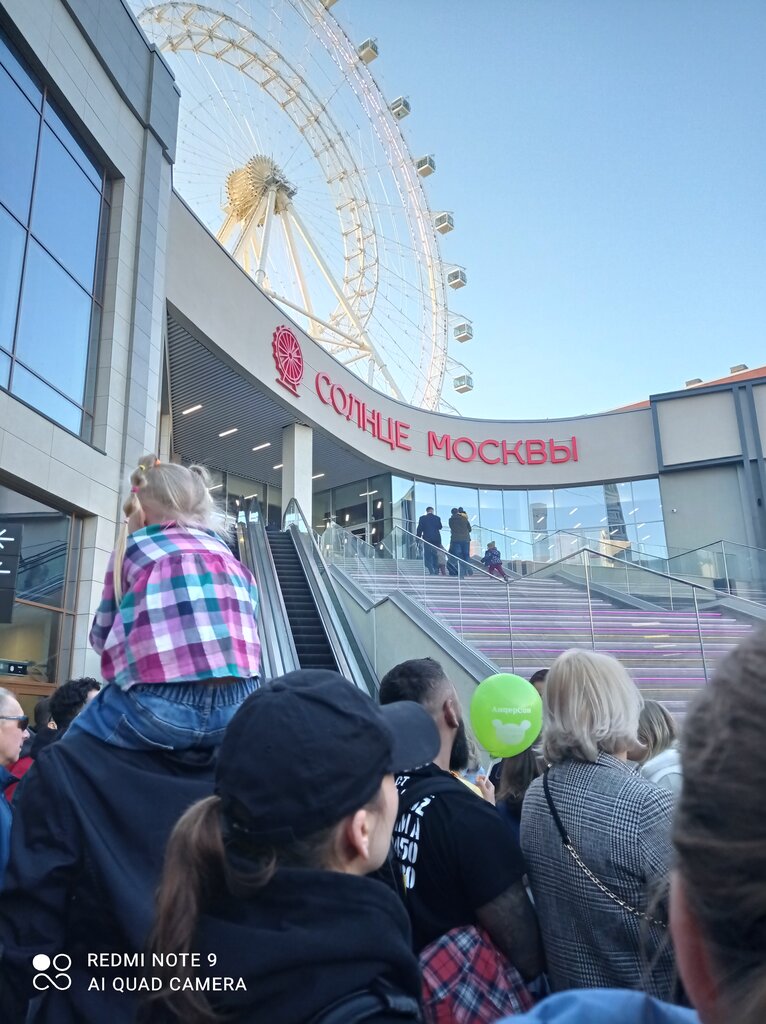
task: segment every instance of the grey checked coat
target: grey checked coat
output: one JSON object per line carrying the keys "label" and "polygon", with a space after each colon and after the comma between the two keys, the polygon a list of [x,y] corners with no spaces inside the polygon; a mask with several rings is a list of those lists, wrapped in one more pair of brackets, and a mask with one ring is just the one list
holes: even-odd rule
{"label": "grey checked coat", "polygon": [[[666,1000],[672,994],[675,972],[669,933],[630,914],[609,898],[585,874],[564,847],[545,797],[541,778],[533,782],[524,801],[521,825],[521,840],[544,942],[549,978],[554,991],[584,987],[611,987],[640,989]],[[671,831],[673,797],[640,776],[634,766],[603,752],[595,763],[571,760],[553,766],[549,772],[550,792],[557,810],[577,852],[592,872],[626,903],[646,911],[658,891],[662,892],[671,866]],[[649,910],[654,917],[664,917],[665,905]]]}

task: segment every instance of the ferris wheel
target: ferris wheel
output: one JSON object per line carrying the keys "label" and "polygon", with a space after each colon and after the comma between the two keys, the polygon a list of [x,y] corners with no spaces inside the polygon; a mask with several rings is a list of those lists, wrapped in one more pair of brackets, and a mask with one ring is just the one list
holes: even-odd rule
{"label": "ferris wheel", "polygon": [[426,409],[444,408],[444,376],[458,364],[450,355],[448,340],[466,341],[473,332],[468,320],[449,315],[447,293],[467,283],[463,268],[442,262],[438,237],[454,227],[451,213],[430,211],[422,181],[436,169],[433,156],[412,157],[399,124],[411,109],[403,95],[387,102],[367,66],[378,55],[375,39],[354,45],[330,10],[336,0],[212,0],[205,2],[132,0],[142,27],[169,62],[182,95],[174,183],[177,190],[262,289],[328,351],[377,389]]}

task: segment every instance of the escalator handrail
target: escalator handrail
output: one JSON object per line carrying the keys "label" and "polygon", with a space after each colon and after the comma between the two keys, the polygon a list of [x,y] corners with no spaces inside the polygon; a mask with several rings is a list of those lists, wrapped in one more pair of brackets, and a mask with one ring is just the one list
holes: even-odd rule
{"label": "escalator handrail", "polygon": [[291,536],[322,624],[340,673],[373,696],[377,694],[378,682],[374,668],[358,639],[337,591],[335,582],[321,553],[316,536],[309,526],[298,502],[293,499],[288,506],[285,521],[291,513],[302,519],[303,529],[294,521],[286,525],[286,532]]}
{"label": "escalator handrail", "polygon": [[261,641],[264,678],[269,679],[297,670],[300,666],[270,546],[267,539],[261,506],[257,499],[251,499],[238,519],[238,536],[241,529],[249,562],[259,588],[259,637]]}

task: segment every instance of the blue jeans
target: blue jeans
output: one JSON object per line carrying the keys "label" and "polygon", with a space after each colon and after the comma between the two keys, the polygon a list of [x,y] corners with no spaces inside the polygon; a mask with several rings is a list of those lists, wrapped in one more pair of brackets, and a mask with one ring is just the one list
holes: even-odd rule
{"label": "blue jeans", "polygon": [[451,574],[460,576],[471,575],[473,571],[468,564],[470,557],[470,541],[453,541],[450,546],[450,553],[454,555],[462,561],[456,563],[455,559],[452,559],[453,570]]}
{"label": "blue jeans", "polygon": [[258,678],[213,685],[198,682],[171,684],[137,684],[125,691],[114,684],[107,684],[73,722],[62,741],[70,734],[83,731],[111,745],[130,750],[175,750],[206,749],[219,746],[227,725],[245,699],[259,687]]}

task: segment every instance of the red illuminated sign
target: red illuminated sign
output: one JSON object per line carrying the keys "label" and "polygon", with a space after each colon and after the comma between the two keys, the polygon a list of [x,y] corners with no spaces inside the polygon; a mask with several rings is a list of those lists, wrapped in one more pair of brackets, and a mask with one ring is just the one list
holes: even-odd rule
{"label": "red illuminated sign", "polygon": [[304,373],[304,362],[301,347],[294,333],[287,326],[283,325],[276,328],[273,335],[272,348],[274,360],[279,374],[277,381],[294,395],[298,397],[298,386],[302,381]]}

